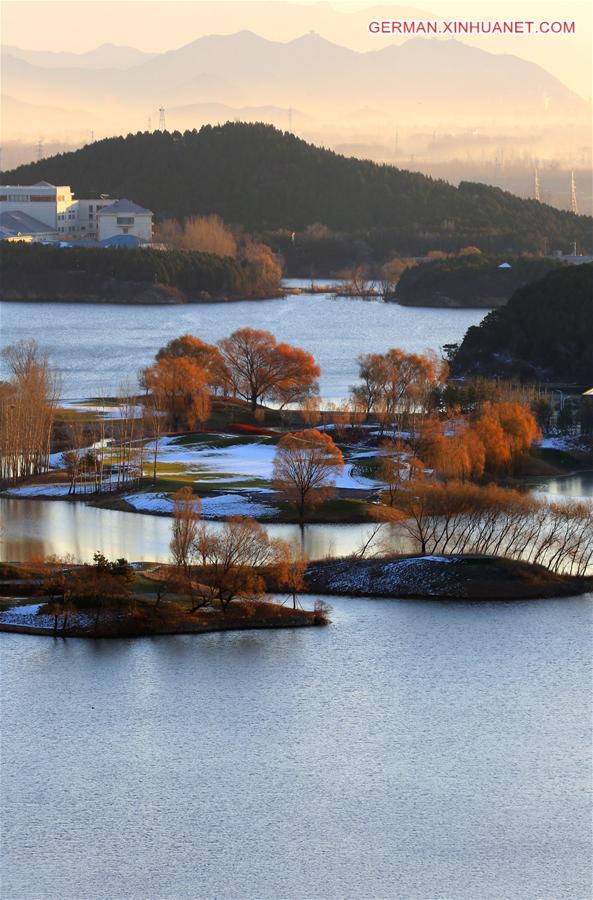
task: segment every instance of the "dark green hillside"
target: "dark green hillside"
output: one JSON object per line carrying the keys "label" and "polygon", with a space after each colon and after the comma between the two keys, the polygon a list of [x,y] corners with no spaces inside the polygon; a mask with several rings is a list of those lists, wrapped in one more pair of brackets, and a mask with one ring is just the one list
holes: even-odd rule
{"label": "dark green hillside", "polygon": [[590,387],[593,382],[593,264],[560,268],[538,281],[521,288],[514,293],[507,305],[488,314],[480,325],[469,328],[453,360],[452,369],[453,374],[509,375],[586,385]]}
{"label": "dark green hillside", "polygon": [[[396,299],[400,304],[414,306],[475,307],[490,307],[504,305],[518,288],[540,279],[549,272],[565,264],[549,258],[525,257],[501,257],[493,258],[483,254],[474,254],[466,256],[449,258],[426,263],[404,271],[397,286]],[[499,268],[504,263],[510,264],[510,268]]]}
{"label": "dark green hillside", "polygon": [[115,197],[127,197],[154,210],[158,217],[183,217],[197,213],[218,213],[229,223],[239,223],[251,230],[300,229],[319,221],[337,232],[366,233],[374,245],[376,232],[387,232],[386,243],[394,249],[441,243],[446,246],[473,243],[490,252],[538,250],[546,239],[550,248],[568,249],[574,240],[582,251],[591,249],[590,220],[485,185],[462,182],[458,188],[422,175],[335,154],[264,124],[227,123],[223,126],[203,126],[199,131],[142,133],[98,141],[79,150],[20,167],[3,175],[4,182],[27,184],[43,179],[55,184],[70,184],[79,197],[106,193]]}

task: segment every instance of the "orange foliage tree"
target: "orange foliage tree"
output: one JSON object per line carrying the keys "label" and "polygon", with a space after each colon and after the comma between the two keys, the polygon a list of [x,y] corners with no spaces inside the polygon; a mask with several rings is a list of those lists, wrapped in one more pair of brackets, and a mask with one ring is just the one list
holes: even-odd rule
{"label": "orange foliage tree", "polygon": [[285,541],[276,541],[277,558],[274,570],[276,581],[280,589],[286,590],[292,597],[293,609],[297,607],[296,595],[305,588],[305,574],[308,564],[308,558],[298,542],[291,544]]}
{"label": "orange foliage tree", "polygon": [[234,597],[253,598],[261,597],[265,590],[264,568],[275,564],[278,556],[279,549],[276,543],[270,539],[265,528],[253,519],[236,516],[227,519],[221,529],[216,532],[204,526],[200,527],[194,546],[195,554],[203,568],[200,573],[200,578],[209,590],[210,598],[219,602],[224,612]]}
{"label": "orange foliage tree", "polygon": [[247,327],[238,330],[219,343],[224,365],[233,389],[238,396],[248,401],[254,413],[259,402],[268,399],[278,403],[281,408],[292,402],[302,402],[318,393],[318,380],[320,369],[311,354],[299,348],[283,343],[279,344],[270,332]]}
{"label": "orange foliage tree", "polygon": [[313,429],[299,432],[285,434],[279,441],[274,462],[274,482],[296,506],[300,521],[304,520],[307,510],[317,505],[331,495],[335,487],[335,476],[342,471],[344,463],[342,453],[328,434]]}
{"label": "orange foliage tree", "polygon": [[198,251],[223,256],[235,257],[237,250],[235,238],[221,218],[215,215],[195,216],[187,219],[182,223],[173,219],[167,219],[157,226],[155,237],[157,241],[161,242],[174,249]]}
{"label": "orange foliage tree", "polygon": [[208,389],[206,370],[188,356],[162,358],[152,366],[143,371],[143,379],[147,388],[158,400],[159,407],[166,410],[172,429],[184,427],[193,429],[207,420],[210,410],[210,393]]}
{"label": "orange foliage tree", "polygon": [[166,359],[172,359],[184,357],[193,361],[204,371],[208,385],[213,391],[225,389],[229,382],[229,376],[224,364],[219,348],[215,345],[210,344],[190,334],[186,334],[170,341],[158,351],[155,358],[157,362]]}
{"label": "orange foliage tree", "polygon": [[404,419],[424,411],[430,406],[436,389],[444,383],[448,372],[446,363],[433,355],[408,354],[396,347],[383,354],[363,354],[358,358],[360,383],[352,389],[352,395],[367,412],[367,417],[374,412],[383,428],[390,424],[402,423]]}
{"label": "orange foliage tree", "polygon": [[485,464],[485,447],[479,435],[464,422],[458,423],[442,422],[434,418],[429,418],[422,423],[417,440],[417,452],[427,467],[432,469],[444,480],[459,480],[478,479],[483,476]]}
{"label": "orange foliage tree", "polygon": [[487,470],[496,473],[514,468],[528,453],[533,442],[540,434],[536,419],[528,405],[515,402],[500,402],[496,403],[487,401],[483,406],[473,428],[485,447],[485,466]]}

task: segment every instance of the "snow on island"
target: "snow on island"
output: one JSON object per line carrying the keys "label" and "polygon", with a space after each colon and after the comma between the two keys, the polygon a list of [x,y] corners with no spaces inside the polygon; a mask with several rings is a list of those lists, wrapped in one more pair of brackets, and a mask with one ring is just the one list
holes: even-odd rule
{"label": "snow on island", "polygon": [[[237,493],[230,493],[201,498],[201,507],[203,519],[215,519],[238,515],[256,518],[269,518],[278,515],[278,510],[263,503],[253,500],[248,496]],[[151,492],[124,495],[122,499],[137,511],[171,515],[173,511],[173,501],[171,496],[163,493]]]}
{"label": "snow on island", "polygon": [[541,565],[498,557],[453,555],[445,556],[420,555],[371,559],[355,559],[327,560],[311,564],[306,573],[307,591],[327,594],[401,598],[500,600],[569,596],[588,592],[593,589],[593,578],[581,578],[553,573]]}

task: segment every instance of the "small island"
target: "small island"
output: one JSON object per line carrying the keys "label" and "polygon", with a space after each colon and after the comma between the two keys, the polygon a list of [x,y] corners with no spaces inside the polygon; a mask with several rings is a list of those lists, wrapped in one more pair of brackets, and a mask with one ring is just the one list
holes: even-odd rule
{"label": "small island", "polygon": [[[108,638],[201,633],[220,631],[317,626],[329,624],[329,607],[318,599],[311,610],[303,608],[295,594],[302,584],[287,564],[252,566],[237,545],[245,540],[245,528],[239,527],[234,547],[227,546],[234,561],[199,569],[182,563],[169,565],[147,564],[130,565],[125,559],[109,561],[100,553],[95,554],[93,564],[76,564],[50,559],[35,563],[11,565],[3,564],[0,569],[0,631],[59,637]],[[284,592],[284,597],[272,600],[267,590],[267,582],[272,580]]]}
{"label": "small island", "polygon": [[[0,590],[19,592],[19,601],[6,598],[0,606],[0,631],[59,637],[100,638],[125,638],[160,635],[197,634],[220,631],[318,626],[330,624],[330,607],[320,597],[333,595],[404,600],[449,601],[509,601],[576,596],[593,590],[593,576],[576,576],[552,572],[542,565],[498,557],[458,554],[393,556],[374,559],[346,558],[309,563],[293,558],[259,566],[241,566],[222,574],[216,565],[184,571],[181,566],[148,564],[133,568],[124,560],[110,562],[97,552],[93,565],[69,565],[46,561],[38,566],[3,566]],[[298,598],[301,593],[317,595],[313,609],[303,609]]]}

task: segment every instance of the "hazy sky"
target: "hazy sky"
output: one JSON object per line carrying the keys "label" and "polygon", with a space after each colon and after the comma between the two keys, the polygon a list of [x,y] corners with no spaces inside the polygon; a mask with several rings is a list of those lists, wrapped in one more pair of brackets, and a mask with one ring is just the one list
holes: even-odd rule
{"label": "hazy sky", "polygon": [[582,96],[591,97],[592,23],[591,4],[586,0],[517,0],[511,3],[492,0],[422,0],[413,6],[355,1],[310,3],[285,0],[1,0],[2,42],[29,49],[85,51],[107,42],[132,46],[151,51],[162,51],[175,48],[205,34],[226,33],[247,29],[271,39],[287,41],[313,29],[329,40],[359,50],[378,48],[388,42],[398,43],[403,39],[371,36],[365,26],[369,18],[391,19],[436,17],[472,19],[576,21],[576,35],[514,35],[479,37],[464,36],[462,40],[496,53],[511,53],[540,64]]}

